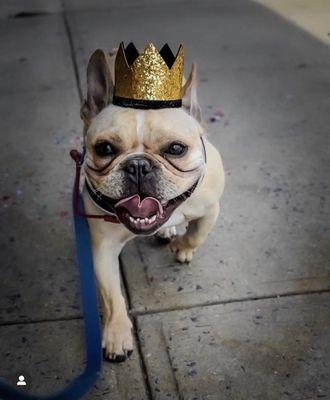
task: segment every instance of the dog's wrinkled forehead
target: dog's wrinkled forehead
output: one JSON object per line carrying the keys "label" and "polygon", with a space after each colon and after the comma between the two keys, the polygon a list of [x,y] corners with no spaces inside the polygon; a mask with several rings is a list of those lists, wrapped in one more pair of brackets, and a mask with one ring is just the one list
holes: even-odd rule
{"label": "dog's wrinkled forehead", "polygon": [[138,110],[130,108],[124,108],[113,105],[109,105],[100,112],[93,120],[87,131],[87,140],[94,144],[99,138],[107,139],[114,138],[132,145],[137,141],[148,144],[156,142],[161,143],[170,139],[182,141],[192,145],[199,142],[200,135],[202,134],[202,126],[182,108],[172,109],[148,110]]}
{"label": "dog's wrinkled forehead", "polygon": [[112,133],[117,134],[117,135],[122,134],[123,138],[132,137],[136,131],[136,119],[135,110],[127,108],[123,108],[111,105],[109,105],[100,112],[93,120],[87,131],[87,139],[93,142],[99,138],[100,136],[105,135]]}

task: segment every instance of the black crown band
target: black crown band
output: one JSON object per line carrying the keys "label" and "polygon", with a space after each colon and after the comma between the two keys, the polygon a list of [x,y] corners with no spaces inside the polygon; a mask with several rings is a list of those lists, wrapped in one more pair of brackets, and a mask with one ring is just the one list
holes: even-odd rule
{"label": "black crown band", "polygon": [[130,108],[143,109],[150,109],[173,108],[180,108],[182,105],[182,99],[174,100],[151,100],[131,99],[125,98],[113,95],[113,104],[118,106]]}

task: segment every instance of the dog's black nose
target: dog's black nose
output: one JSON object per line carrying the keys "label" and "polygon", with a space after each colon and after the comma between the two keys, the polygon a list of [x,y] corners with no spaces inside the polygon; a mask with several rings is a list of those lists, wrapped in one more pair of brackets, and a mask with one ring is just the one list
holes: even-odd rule
{"label": "dog's black nose", "polygon": [[126,173],[127,171],[127,173],[132,181],[136,182],[141,179],[145,178],[145,176],[152,172],[155,167],[152,162],[152,161],[147,159],[147,158],[136,157],[129,160],[127,162],[123,168]]}

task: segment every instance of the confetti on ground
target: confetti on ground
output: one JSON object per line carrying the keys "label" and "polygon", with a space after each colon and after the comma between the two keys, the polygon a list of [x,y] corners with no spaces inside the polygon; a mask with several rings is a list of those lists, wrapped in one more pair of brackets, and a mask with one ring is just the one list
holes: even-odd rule
{"label": "confetti on ground", "polygon": [[55,145],[59,145],[63,143],[65,139],[65,136],[59,137],[60,136],[56,136],[53,138],[53,142]]}
{"label": "confetti on ground", "polygon": [[23,193],[24,192],[20,189],[18,189],[17,188],[16,193],[17,196],[21,196]]}
{"label": "confetti on ground", "polygon": [[68,216],[68,211],[61,211],[60,214],[61,218],[62,217]]}
{"label": "confetti on ground", "polygon": [[218,109],[218,110],[214,112],[210,118],[210,122],[215,122],[219,121],[225,116],[224,112],[220,109]]}
{"label": "confetti on ground", "polygon": [[77,146],[81,147],[83,144],[83,140],[82,135],[78,135],[74,136],[74,137],[70,139],[70,145],[73,145],[79,147]]}
{"label": "confetti on ground", "polygon": [[10,199],[10,195],[3,195],[2,197],[2,201],[6,201]]}

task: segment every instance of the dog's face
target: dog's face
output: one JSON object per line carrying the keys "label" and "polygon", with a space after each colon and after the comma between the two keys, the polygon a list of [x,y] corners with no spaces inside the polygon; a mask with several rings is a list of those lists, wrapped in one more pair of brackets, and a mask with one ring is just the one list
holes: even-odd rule
{"label": "dog's face", "polygon": [[[85,102],[82,113],[86,126],[86,142],[87,148],[85,170],[89,187],[107,197],[107,201],[122,223],[130,230],[137,234],[149,234],[154,232],[168,220],[174,210],[189,197],[204,174],[205,164],[201,124],[184,108],[170,108],[155,110],[141,110],[120,107],[110,104],[103,106],[109,99],[102,103],[101,111],[90,111],[97,103],[92,95],[89,87],[89,104]],[[105,81],[103,76],[104,91],[110,92]],[[102,92],[100,84],[98,91]],[[102,68],[106,68],[103,62]]]}

